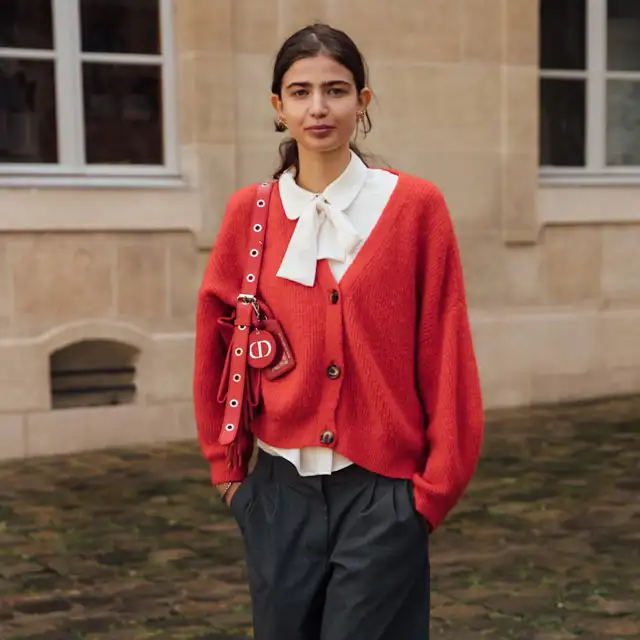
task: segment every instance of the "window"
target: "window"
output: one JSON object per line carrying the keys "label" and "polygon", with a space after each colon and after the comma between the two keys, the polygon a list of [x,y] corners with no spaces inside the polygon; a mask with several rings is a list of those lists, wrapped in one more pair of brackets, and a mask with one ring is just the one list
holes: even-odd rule
{"label": "window", "polygon": [[541,0],[540,45],[540,158],[542,176],[629,176],[640,179],[640,0]]}
{"label": "window", "polygon": [[94,175],[146,175],[175,173],[176,136],[173,105],[174,96],[171,57],[171,0],[0,0],[0,174],[19,175],[29,174]]}

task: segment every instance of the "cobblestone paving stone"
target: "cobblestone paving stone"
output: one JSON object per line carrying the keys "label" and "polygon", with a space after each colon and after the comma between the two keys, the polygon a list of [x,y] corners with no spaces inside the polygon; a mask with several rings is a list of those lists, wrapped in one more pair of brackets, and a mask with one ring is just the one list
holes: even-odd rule
{"label": "cobblestone paving stone", "polygon": [[[249,602],[242,556],[242,541],[233,520],[212,493],[206,469],[193,442],[163,447],[128,449],[0,464],[0,639],[5,640],[223,640],[251,637]],[[445,525],[432,537],[433,607],[433,639],[598,640],[640,638],[640,397],[533,410],[492,413],[489,417],[484,457],[468,493]]]}

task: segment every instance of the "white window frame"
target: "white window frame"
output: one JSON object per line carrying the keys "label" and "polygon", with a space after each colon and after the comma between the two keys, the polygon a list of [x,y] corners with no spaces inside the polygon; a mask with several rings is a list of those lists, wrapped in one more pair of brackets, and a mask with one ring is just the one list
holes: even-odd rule
{"label": "white window frame", "polygon": [[[31,186],[35,184],[69,186],[85,184],[89,186],[157,186],[170,185],[178,178],[178,143],[172,13],[172,0],[158,0],[160,19],[160,55],[150,55],[101,53],[86,53],[81,50],[80,0],[52,0],[54,50],[0,48],[0,58],[40,60],[53,60],[55,65],[55,88],[58,143],[58,164],[18,163],[0,163],[0,186]],[[163,139],[164,165],[86,165],[84,149],[84,115],[82,89],[82,66],[83,62],[108,62],[122,64],[151,64],[161,67],[162,89]]]}
{"label": "white window frame", "polygon": [[587,0],[586,30],[587,70],[550,70],[540,69],[540,78],[581,79],[586,81],[586,162],[584,167],[564,167],[540,166],[540,179],[543,184],[548,184],[635,185],[640,184],[640,166],[606,166],[607,124],[607,80],[640,80],[640,72],[612,71],[607,70],[607,0]]}

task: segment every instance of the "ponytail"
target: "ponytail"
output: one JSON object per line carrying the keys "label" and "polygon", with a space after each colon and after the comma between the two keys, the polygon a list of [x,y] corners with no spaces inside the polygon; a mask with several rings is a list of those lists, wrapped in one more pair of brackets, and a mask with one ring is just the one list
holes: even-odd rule
{"label": "ponytail", "polygon": [[294,168],[296,176],[299,171],[299,154],[297,142],[291,138],[287,138],[279,144],[279,152],[280,160],[278,169],[273,176],[274,180],[278,180],[285,172],[291,168]]}

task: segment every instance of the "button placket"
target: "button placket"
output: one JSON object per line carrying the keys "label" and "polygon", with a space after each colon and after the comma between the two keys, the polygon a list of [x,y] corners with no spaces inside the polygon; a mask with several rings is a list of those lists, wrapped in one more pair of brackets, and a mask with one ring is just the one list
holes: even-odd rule
{"label": "button placket", "polygon": [[338,283],[332,275],[328,265],[324,265],[320,272],[321,277],[320,284],[323,290],[325,304],[324,311],[326,315],[325,333],[325,355],[326,413],[322,417],[322,423],[323,429],[319,431],[317,437],[322,448],[334,450],[339,446],[339,436],[338,409],[343,381],[345,377],[344,362],[343,313],[343,297],[344,293],[340,288]]}

